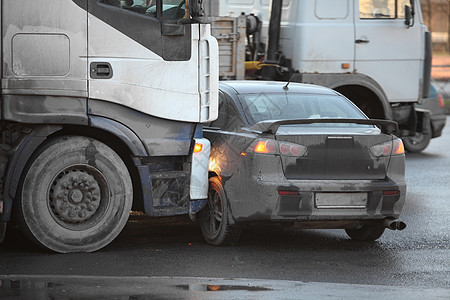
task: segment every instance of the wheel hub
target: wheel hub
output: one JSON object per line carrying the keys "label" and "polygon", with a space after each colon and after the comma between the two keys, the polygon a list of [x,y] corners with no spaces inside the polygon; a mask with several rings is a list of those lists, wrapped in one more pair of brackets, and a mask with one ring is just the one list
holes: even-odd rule
{"label": "wheel hub", "polygon": [[410,137],[411,142],[415,145],[421,143],[423,141],[424,137],[425,136],[421,133],[416,133],[415,135]]}
{"label": "wheel hub", "polygon": [[85,170],[82,168],[78,168],[74,169],[67,169],[60,173],[54,180],[49,194],[51,210],[58,219],[68,223],[81,223],[86,221],[92,217],[96,212],[100,205],[101,194],[99,185],[95,178]]}

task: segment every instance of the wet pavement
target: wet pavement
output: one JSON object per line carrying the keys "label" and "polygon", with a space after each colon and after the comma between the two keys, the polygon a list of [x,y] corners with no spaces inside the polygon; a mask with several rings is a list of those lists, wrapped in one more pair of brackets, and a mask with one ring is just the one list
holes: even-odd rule
{"label": "wet pavement", "polygon": [[49,276],[17,276],[5,277],[0,276],[0,299],[6,299],[145,299],[282,299],[409,299],[445,299],[448,295],[448,290],[383,286],[337,284],[327,283],[307,283],[294,281],[236,279],[219,279],[183,277],[119,277]]}

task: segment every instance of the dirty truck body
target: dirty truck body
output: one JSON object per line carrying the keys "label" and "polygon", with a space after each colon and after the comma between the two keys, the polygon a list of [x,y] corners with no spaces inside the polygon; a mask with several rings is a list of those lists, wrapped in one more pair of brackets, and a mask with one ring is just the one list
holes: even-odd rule
{"label": "dirty truck body", "polygon": [[[218,38],[220,54],[220,74],[222,79],[235,79],[254,78],[293,81],[317,84],[331,88],[341,93],[351,100],[371,118],[395,120],[399,124],[402,138],[418,133],[428,133],[430,129],[429,112],[414,108],[414,104],[427,97],[429,92],[431,65],[431,41],[430,34],[423,22],[419,0],[412,3],[408,0],[390,1],[352,0],[305,0],[241,1],[221,0],[219,1],[207,1],[208,14],[217,17],[213,18],[213,34]],[[242,67],[246,60],[246,71]],[[409,11],[412,15],[409,19]]]}
{"label": "dirty truck body", "polygon": [[151,216],[194,214],[203,206],[207,197],[209,142],[202,137],[202,123],[217,118],[217,42],[210,34],[210,27],[197,19],[198,1],[156,1],[156,6],[144,8],[127,1],[95,0],[4,0],[1,4],[1,124],[0,165],[2,194],[0,200],[0,242],[4,237],[7,223],[12,217],[32,240],[47,248],[58,252],[95,251],[105,246],[117,236],[127,221],[131,209],[142,211]]}

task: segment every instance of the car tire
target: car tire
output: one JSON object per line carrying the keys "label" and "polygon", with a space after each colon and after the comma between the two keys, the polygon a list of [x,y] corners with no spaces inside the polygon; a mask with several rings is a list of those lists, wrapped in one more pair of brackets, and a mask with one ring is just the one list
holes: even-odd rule
{"label": "car tire", "polygon": [[374,241],[381,237],[385,230],[385,227],[382,226],[378,224],[373,224],[369,225],[367,224],[363,224],[358,227],[349,229],[345,229],[346,232],[349,237],[354,240],[363,241]]}
{"label": "car tire", "polygon": [[233,245],[237,243],[240,237],[242,230],[239,228],[232,228],[229,223],[230,213],[229,206],[229,202],[226,196],[221,183],[217,177],[209,178],[208,203],[200,212],[199,218],[201,230],[204,238],[207,243],[217,246],[224,245]]}
{"label": "car tire", "polygon": [[426,134],[421,133],[417,133],[413,136],[403,137],[403,141],[405,148],[408,152],[417,153],[421,152],[422,151],[429,145],[431,138],[432,135],[431,130],[431,123],[430,125],[430,133]]}
{"label": "car tire", "polygon": [[19,224],[27,236],[38,245],[59,253],[78,252],[93,252],[107,245],[121,232],[129,217],[133,199],[133,190],[130,175],[126,166],[118,154],[108,146],[94,139],[80,136],[62,136],[52,140],[39,149],[28,164],[19,192],[18,205],[15,210]]}

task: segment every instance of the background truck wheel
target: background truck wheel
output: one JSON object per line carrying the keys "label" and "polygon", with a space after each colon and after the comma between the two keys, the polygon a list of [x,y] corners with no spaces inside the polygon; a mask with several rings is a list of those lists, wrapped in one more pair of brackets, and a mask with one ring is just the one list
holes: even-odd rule
{"label": "background truck wheel", "polygon": [[345,229],[348,236],[352,239],[362,241],[374,241],[381,237],[385,230],[385,227],[381,226],[381,224],[363,224],[356,228],[349,229]]}
{"label": "background truck wheel", "polygon": [[204,238],[209,244],[218,246],[221,245],[233,245],[237,243],[241,234],[241,229],[237,228],[231,228],[228,220],[229,214],[228,203],[221,183],[217,176],[209,179],[208,201],[207,205],[202,210],[199,217],[201,229]]}
{"label": "background truck wheel", "polygon": [[[410,136],[403,138],[403,142],[406,150],[409,152],[420,152],[424,150],[429,144],[431,139],[432,134],[431,132],[427,134],[420,133],[416,133],[414,136]],[[431,129],[431,124],[430,127]]]}
{"label": "background truck wheel", "polygon": [[109,244],[122,230],[128,219],[132,204],[132,182],[127,168],[119,156],[110,147],[92,138],[71,136],[57,137],[45,145],[33,156],[23,179],[18,201],[17,213],[19,223],[26,234],[39,245],[60,253],[75,252],[90,252],[95,251]]}

